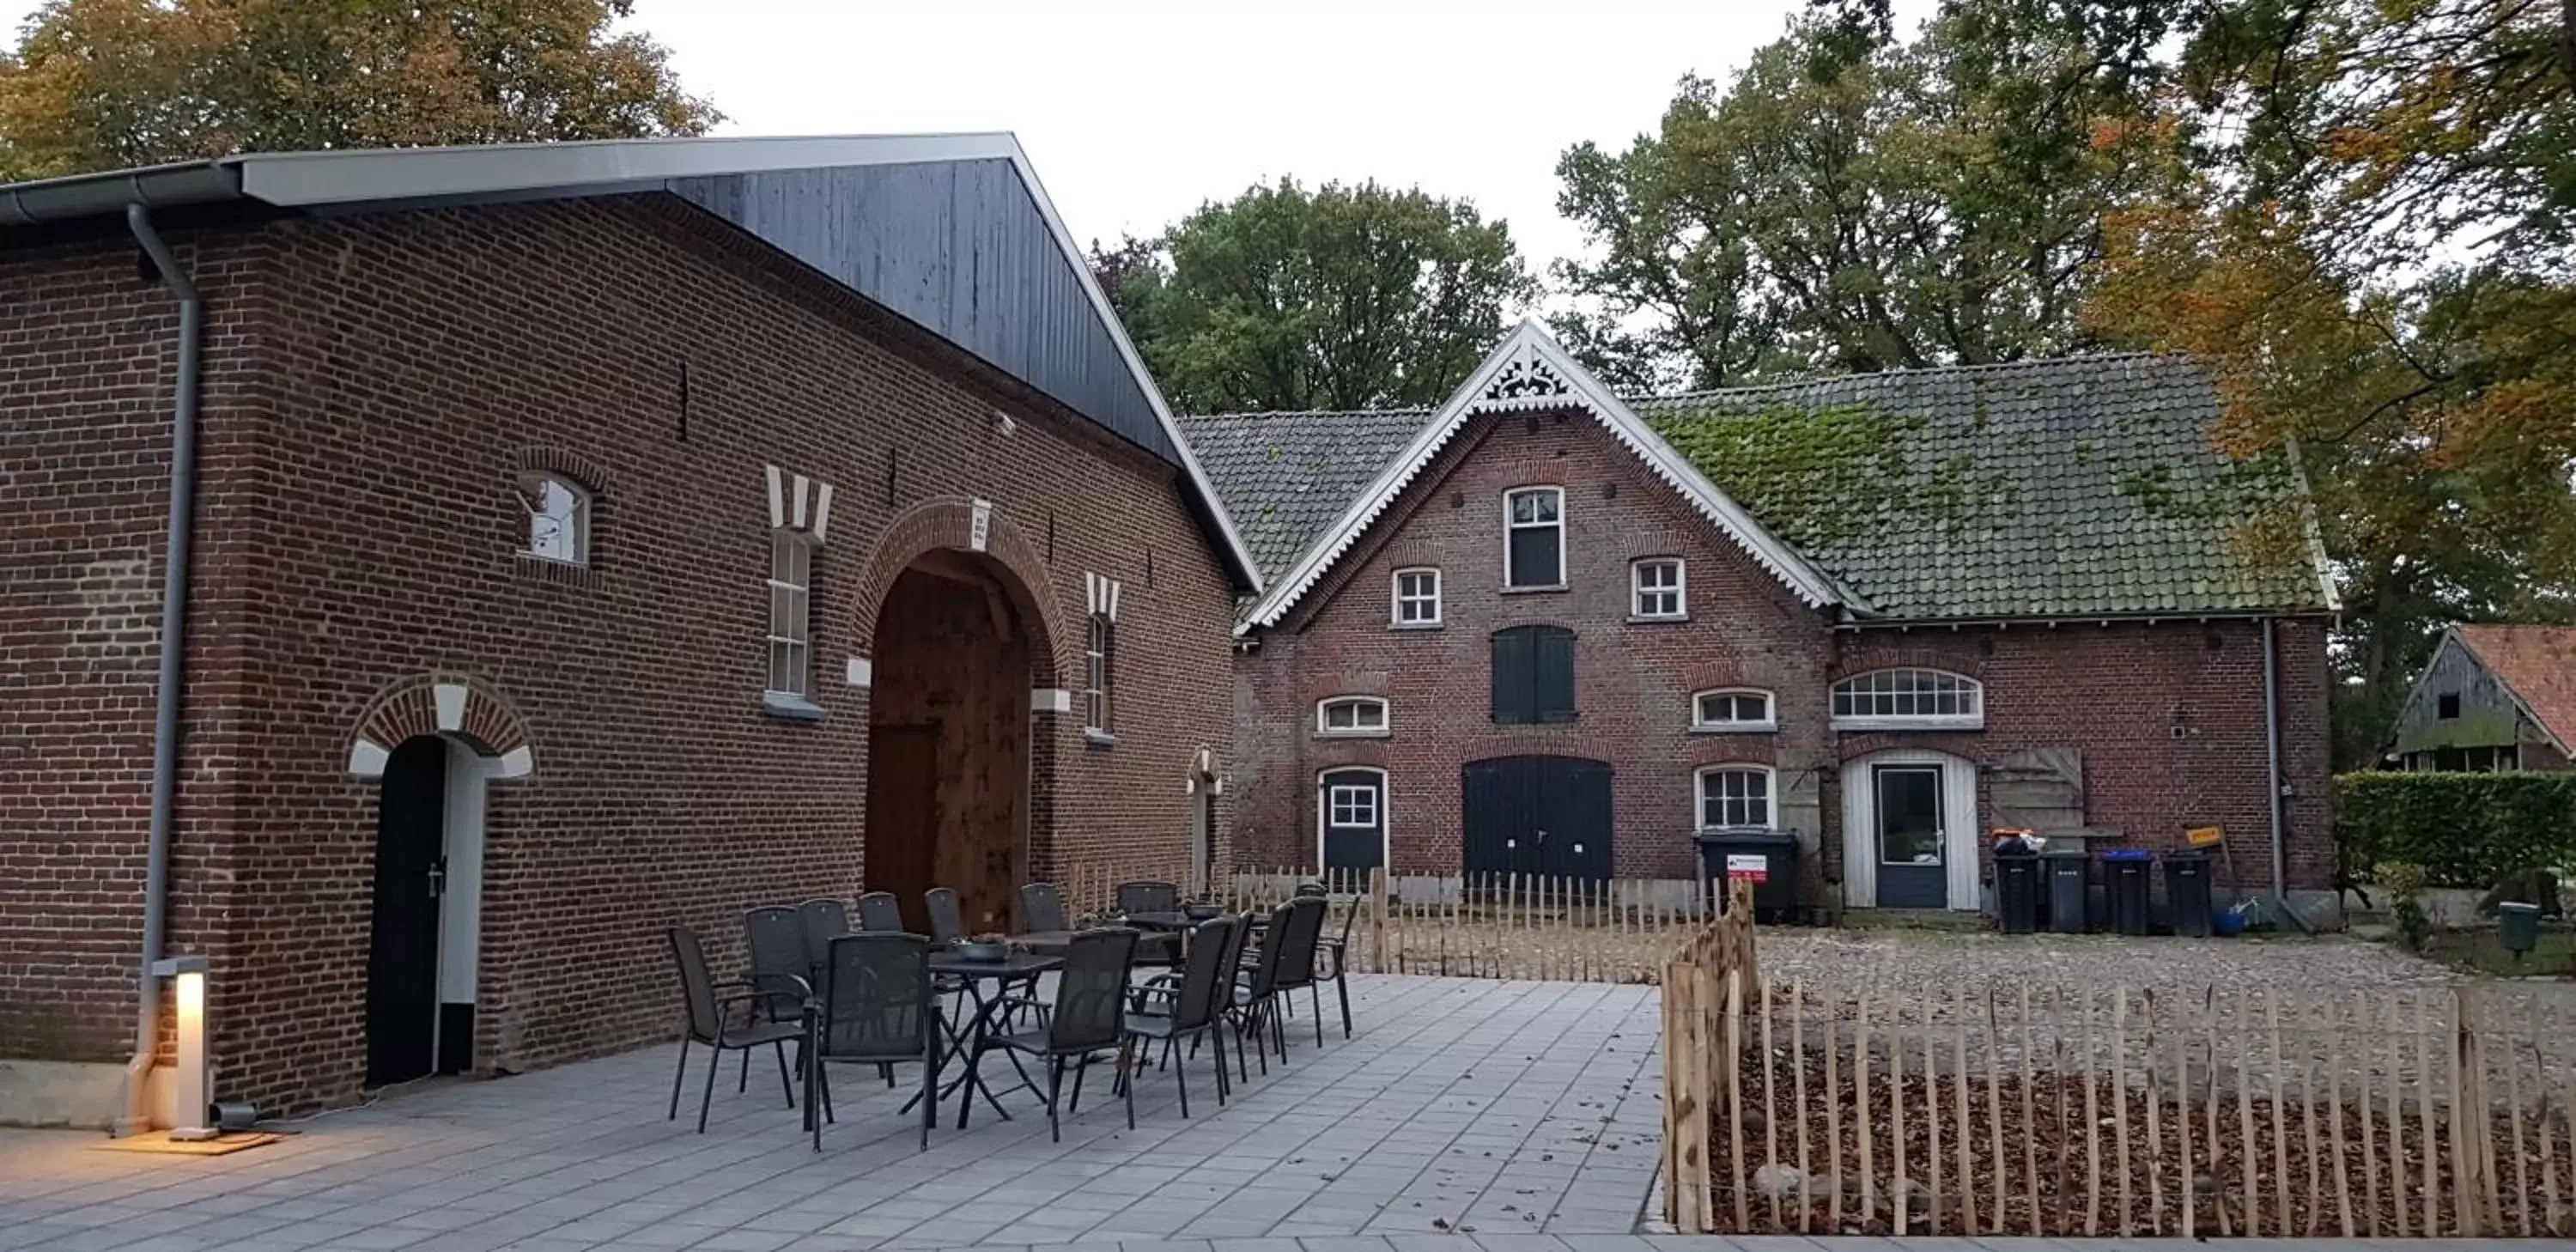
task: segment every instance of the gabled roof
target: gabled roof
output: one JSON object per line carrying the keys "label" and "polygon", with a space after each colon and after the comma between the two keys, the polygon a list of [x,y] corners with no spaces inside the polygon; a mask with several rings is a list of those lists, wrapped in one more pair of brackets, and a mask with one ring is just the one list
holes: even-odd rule
{"label": "gabled roof", "polygon": [[338,213],[663,191],[687,200],[925,329],[1182,472],[1186,499],[1240,590],[1260,591],[1259,570],[1014,136],[991,134],[688,138],[252,154],[0,186],[0,247],[16,229],[123,216],[127,209]]}
{"label": "gabled roof", "polygon": [[1774,536],[1664,442],[1629,407],[1580,366],[1535,321],[1524,321],[1496,347],[1441,407],[1431,413],[1290,562],[1269,577],[1269,588],[1244,614],[1247,627],[1273,626],[1352,546],[1471,418],[1496,413],[1575,410],[1589,413],[1724,534],[1811,605],[1822,606],[1848,598],[1826,576]]}
{"label": "gabled roof", "polygon": [[2239,462],[2212,443],[2219,403],[2208,377],[2185,357],[2114,353],[1982,366],[1893,371],[1640,400],[1636,406],[1664,436],[1805,552],[1861,593],[1879,616],[1911,620],[2179,615],[2332,609],[2335,601],[2297,470],[2279,458]]}
{"label": "gabled roof", "polygon": [[1365,411],[1300,411],[1179,418],[1182,432],[1228,502],[1230,513],[1266,580],[1273,580],[1292,565],[1343,512],[1364,487],[1420,430],[1431,410],[1414,408]]}
{"label": "gabled roof", "polygon": [[[2315,612],[2335,605],[2296,469],[2276,462],[2237,462],[2211,445],[2218,400],[2204,374],[2180,357],[2104,354],[2006,365],[1913,370],[1629,400],[1618,410],[1642,421],[1649,447],[1682,464],[1757,524],[1751,528],[1813,570],[1833,603],[1855,620],[1908,621]],[[1295,597],[1366,527],[1361,515],[1453,432],[1460,401],[1439,409],[1184,418],[1237,518],[1251,517],[1272,600]],[[1566,403],[1522,396],[1494,402],[1493,409]],[[1496,378],[1492,358],[1477,379]]]}
{"label": "gabled roof", "polygon": [[2470,651],[2510,692],[2525,714],[2553,740],[2562,753],[2576,754],[2576,676],[2576,627],[2532,625],[2464,625],[2452,627],[2449,635]]}

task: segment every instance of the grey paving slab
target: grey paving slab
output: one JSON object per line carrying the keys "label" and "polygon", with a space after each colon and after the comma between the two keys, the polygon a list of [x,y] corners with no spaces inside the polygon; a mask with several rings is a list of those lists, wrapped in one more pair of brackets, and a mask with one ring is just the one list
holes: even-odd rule
{"label": "grey paving slab", "polygon": [[220,1245],[327,1249],[644,1247],[870,1249],[881,1252],[1071,1248],[1088,1252],[1398,1252],[1386,1236],[1436,1238],[1447,1252],[1586,1252],[1546,1242],[1490,1247],[1455,1232],[1470,1213],[1510,1214],[1486,1227],[1494,1237],[1631,1231],[1649,1188],[1660,1119],[1652,1080],[1657,1007],[1647,987],[1358,975],[1351,983],[1358,1036],[1315,1048],[1308,1022],[1292,1022],[1291,1056],[1242,1082],[1227,1106],[1195,1082],[1191,1120],[1181,1120],[1168,1074],[1150,1073],[1137,1086],[1138,1128],[1128,1130],[1118,1102],[1100,1099],[1067,1116],[1057,1143],[1027,1092],[1008,1093],[1009,1123],[980,1109],[971,1130],[954,1130],[953,1105],[923,1153],[896,1107],[911,1091],[845,1082],[818,1155],[773,1087],[736,1093],[720,1080],[707,1134],[665,1118],[671,1049],[658,1047],[493,1082],[438,1082],[306,1122],[282,1143],[217,1159],[91,1152],[89,1135],[0,1130],[0,1249]]}

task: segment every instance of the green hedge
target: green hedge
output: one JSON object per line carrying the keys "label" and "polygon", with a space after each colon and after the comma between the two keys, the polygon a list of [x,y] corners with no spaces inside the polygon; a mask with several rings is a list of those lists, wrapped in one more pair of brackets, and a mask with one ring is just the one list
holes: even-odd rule
{"label": "green hedge", "polygon": [[2513,870],[2576,868],[2576,773],[2422,773],[2360,772],[2336,777],[2334,834],[2340,867],[2349,879],[2365,879],[2372,864],[2383,861],[2407,861],[2424,865],[2434,886],[2485,889]]}

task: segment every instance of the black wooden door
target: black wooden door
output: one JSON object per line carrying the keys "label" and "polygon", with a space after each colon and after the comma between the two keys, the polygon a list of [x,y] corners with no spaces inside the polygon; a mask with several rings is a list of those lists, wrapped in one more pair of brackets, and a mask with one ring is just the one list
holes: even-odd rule
{"label": "black wooden door", "polygon": [[382,777],[367,996],[368,1084],[381,1085],[421,1077],[431,1072],[437,1017],[438,978],[439,874],[443,848],[447,743],[433,735],[408,739],[391,754]]}
{"label": "black wooden door", "polygon": [[1351,769],[1325,772],[1319,781],[1319,818],[1322,823],[1322,862],[1328,878],[1344,872],[1362,874],[1385,865],[1386,817],[1385,774],[1373,769]]}
{"label": "black wooden door", "polygon": [[1571,757],[1521,756],[1471,762],[1465,767],[1463,786],[1463,869],[1470,874],[1492,873],[1607,878],[1611,873],[1612,829],[1611,767],[1603,762]]}

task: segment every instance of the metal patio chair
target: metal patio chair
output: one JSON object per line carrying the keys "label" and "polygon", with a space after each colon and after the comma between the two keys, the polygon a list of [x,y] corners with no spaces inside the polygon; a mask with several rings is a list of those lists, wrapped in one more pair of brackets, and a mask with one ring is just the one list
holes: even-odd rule
{"label": "metal patio chair", "polygon": [[833,898],[818,898],[805,902],[797,907],[804,921],[809,963],[814,971],[811,977],[817,979],[828,959],[828,944],[831,939],[851,932],[847,909],[841,900]]}
{"label": "metal patio chair", "polygon": [[1318,970],[1314,981],[1331,983],[1336,990],[1346,1040],[1352,1037],[1352,1020],[1347,983],[1350,935],[1359,909],[1359,901],[1355,899],[1352,907],[1345,915],[1338,935],[1322,937],[1318,945],[1318,956],[1329,960],[1329,972]]}
{"label": "metal patio chair", "polygon": [[[978,1068],[985,1051],[1002,1049],[1044,1059],[1049,1073],[1043,1096],[1049,1117],[1051,1141],[1060,1142],[1059,1101],[1064,1071],[1069,1063],[1076,1067],[1075,1084],[1066,1108],[1078,1112],[1081,1079],[1096,1054],[1118,1051],[1124,1039],[1125,1011],[1131,989],[1129,981],[1138,932],[1130,928],[1110,927],[1083,931],[1073,937],[1059,971],[1052,1010],[1039,1030],[1004,1034],[991,1032],[978,1039],[968,1063],[970,1071]],[[1134,1127],[1132,1086],[1124,1090],[1130,1129]],[[965,1129],[973,1103],[969,1099],[961,1109],[958,1128]]]}
{"label": "metal patio chair", "polygon": [[[1288,902],[1286,928],[1277,932],[1278,961],[1273,986],[1283,1009],[1291,1000],[1294,989],[1309,990],[1318,1047],[1324,1042],[1316,966],[1318,946],[1329,907],[1325,897],[1300,895]],[[1285,1040],[1283,1028],[1278,1037],[1284,1064]]]}
{"label": "metal patio chair", "polygon": [[830,945],[819,1011],[814,1016],[806,1070],[808,1120],[812,1125],[814,1150],[821,1151],[822,1126],[833,1119],[827,1066],[834,1063],[871,1064],[888,1073],[894,1064],[916,1062],[922,1065],[920,1148],[927,1150],[930,1124],[936,1119],[936,1088],[939,1066],[937,1010],[929,964],[930,943],[920,935],[863,933],[838,937]]}
{"label": "metal patio chair", "polygon": [[1153,881],[1132,881],[1118,884],[1114,893],[1116,911],[1120,913],[1174,912],[1180,909],[1180,890],[1176,883]]}
{"label": "metal patio chair", "polygon": [[[775,904],[746,909],[743,919],[749,966],[747,984],[756,1000],[755,1010],[761,1020],[776,1023],[800,1021],[805,1004],[811,997],[816,968],[809,958],[805,921],[799,908]],[[747,1090],[748,1056],[745,1052],[738,1076],[737,1092]]]}
{"label": "metal patio chair", "polygon": [[1057,885],[1049,883],[1028,883],[1020,888],[1024,930],[1031,933],[1070,931],[1071,927],[1065,911],[1061,889]]}
{"label": "metal patio chair", "polygon": [[802,1061],[802,1021],[762,1021],[763,1014],[750,1012],[744,1025],[728,1025],[727,1010],[736,1004],[755,1008],[768,996],[749,981],[715,982],[709,972],[700,938],[691,928],[673,925],[666,932],[677,969],[684,1003],[685,1025],[667,1120],[676,1120],[690,1045],[696,1043],[712,1050],[696,1129],[704,1133],[716,1077],[724,1052],[730,1050],[747,1052],[762,1046],[774,1047],[789,1108],[795,1107],[794,1091],[787,1077],[786,1043],[799,1040]]}
{"label": "metal patio chair", "polygon": [[1241,1045],[1246,1034],[1252,1038],[1257,1062],[1263,1075],[1267,1072],[1265,1033],[1276,1039],[1284,1061],[1284,1033],[1278,1025],[1278,981],[1280,958],[1287,947],[1286,936],[1296,911],[1294,902],[1279,904],[1270,915],[1265,941],[1238,960],[1249,960],[1249,968],[1239,968],[1224,1013],[1235,1029],[1239,1072]]}
{"label": "metal patio chair", "polygon": [[925,892],[924,901],[931,937],[935,944],[952,945],[967,938],[957,894],[952,888],[934,887]]}
{"label": "metal patio chair", "polygon": [[892,934],[907,933],[898,902],[894,894],[879,891],[862,894],[857,900],[858,932]]}
{"label": "metal patio chair", "polygon": [[[1135,1070],[1150,1058],[1154,1042],[1163,1044],[1162,1064],[1175,1072],[1182,1117],[1188,1118],[1186,1062],[1177,1056],[1180,1040],[1189,1039],[1194,1049],[1208,1031],[1220,1028],[1221,997],[1230,994],[1234,961],[1239,960],[1235,939],[1242,926],[1238,918],[1220,917],[1199,923],[1190,934],[1183,969],[1168,988],[1142,988],[1137,999],[1162,998],[1161,1008],[1144,1007],[1126,1014],[1118,1073],[1121,1084],[1133,1084]],[[1214,1072],[1220,1106],[1225,1102],[1230,1088],[1221,1045],[1214,1050]],[[1144,1043],[1141,1056],[1134,1045]]]}

